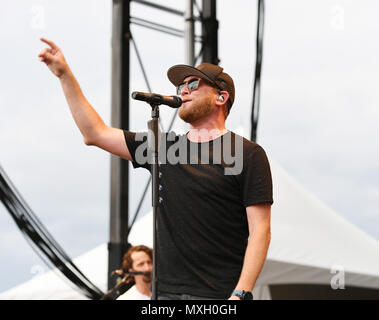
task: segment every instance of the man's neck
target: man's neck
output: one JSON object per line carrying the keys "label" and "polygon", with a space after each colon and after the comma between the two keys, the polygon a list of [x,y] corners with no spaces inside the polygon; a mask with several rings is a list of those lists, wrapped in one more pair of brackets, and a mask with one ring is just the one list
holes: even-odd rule
{"label": "man's neck", "polygon": [[225,120],[222,118],[217,118],[215,119],[210,119],[200,120],[194,123],[190,123],[190,129],[187,135],[188,139],[193,142],[205,142],[213,140],[220,136],[224,135],[228,131],[225,127]]}
{"label": "man's neck", "polygon": [[145,283],[146,282],[142,283],[136,283],[135,285],[137,290],[141,293],[147,296],[151,296],[150,285],[150,283]]}

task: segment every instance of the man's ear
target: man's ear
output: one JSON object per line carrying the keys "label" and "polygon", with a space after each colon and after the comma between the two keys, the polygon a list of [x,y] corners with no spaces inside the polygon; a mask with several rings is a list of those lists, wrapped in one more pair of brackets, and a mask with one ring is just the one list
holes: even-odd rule
{"label": "man's ear", "polygon": [[221,106],[226,104],[229,98],[229,93],[226,91],[220,91],[219,90],[218,95],[216,99],[216,105]]}

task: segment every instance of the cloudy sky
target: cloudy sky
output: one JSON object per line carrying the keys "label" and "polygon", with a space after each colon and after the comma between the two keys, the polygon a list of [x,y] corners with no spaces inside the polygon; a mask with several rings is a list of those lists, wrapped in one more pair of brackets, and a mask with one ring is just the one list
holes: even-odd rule
{"label": "cloudy sky", "polygon": [[[377,207],[379,196],[379,128],[376,123],[379,116],[379,91],[376,87],[379,82],[379,43],[375,40],[379,31],[377,15],[379,4],[376,0],[355,1],[349,0],[270,0],[266,5],[260,122],[258,129],[258,143],[264,147],[268,155],[304,186],[330,207],[379,241],[379,213]],[[21,1],[2,0],[0,4],[0,111],[0,163],[30,206],[50,232],[72,258],[108,240],[110,157],[105,152],[84,145],[82,138],[72,119],[58,81],[38,59],[37,55],[44,46],[38,39],[43,36],[56,42],[62,49],[87,98],[108,124],[110,119],[111,59],[111,0]],[[250,114],[255,57],[256,1],[218,0],[220,63],[235,80],[236,99],[226,126],[231,129],[244,128],[244,135],[248,137],[250,130]],[[0,292],[29,279],[46,268],[24,239],[5,208],[0,203]],[[141,54],[153,91],[172,95],[175,91],[166,78],[166,71],[172,65],[184,62],[184,40],[132,25],[132,33]],[[132,16],[146,19],[183,29],[183,19],[132,3]],[[143,169],[131,171],[130,213],[134,213],[141,191],[148,176]],[[144,130],[151,111],[143,104],[133,101],[131,108],[131,130]],[[132,50],[131,61],[131,91],[147,91],[136,57]],[[159,3],[184,10],[185,1],[166,0]],[[173,112],[163,109],[160,117],[166,129]],[[148,212],[151,199],[148,195],[141,214]],[[178,119],[175,130],[182,130],[183,126]]]}

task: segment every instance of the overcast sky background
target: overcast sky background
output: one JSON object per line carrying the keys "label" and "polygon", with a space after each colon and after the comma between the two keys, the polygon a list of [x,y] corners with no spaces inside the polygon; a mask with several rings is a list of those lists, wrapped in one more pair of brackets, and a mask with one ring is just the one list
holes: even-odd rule
{"label": "overcast sky background", "polygon": [[[307,189],[338,213],[375,238],[379,240],[379,213],[377,207],[379,196],[379,89],[379,64],[378,21],[379,3],[374,0],[355,1],[307,0],[266,0],[261,105],[257,142],[264,147],[270,159],[278,163]],[[111,0],[73,0],[17,1],[3,0],[0,4],[0,109],[0,163],[24,198],[50,232],[72,258],[109,240],[110,155],[100,150],[85,146],[70,114],[58,80],[36,57],[44,46],[38,39],[43,36],[56,42],[62,49],[87,98],[108,124],[110,120],[111,60]],[[220,65],[235,79],[236,99],[227,123],[229,129],[243,127],[246,138],[250,133],[250,116],[255,58],[256,1],[218,0]],[[26,242],[5,208],[0,203],[0,292],[27,280],[46,267]],[[184,40],[132,25],[132,32],[142,57],[153,91],[165,94],[174,94],[174,89],[167,79],[166,72],[171,65],[184,62]],[[133,3],[131,15],[183,29],[183,19]],[[143,169],[131,170],[130,192],[130,211],[133,215],[148,174]],[[131,130],[145,130],[151,112],[144,103],[131,101]],[[131,45],[131,91],[147,91],[135,54]],[[173,111],[161,108],[162,125],[167,128]],[[170,7],[184,10],[185,1],[158,1]],[[148,193],[141,215],[149,210],[151,197]],[[180,131],[186,128],[177,120],[175,130]]]}

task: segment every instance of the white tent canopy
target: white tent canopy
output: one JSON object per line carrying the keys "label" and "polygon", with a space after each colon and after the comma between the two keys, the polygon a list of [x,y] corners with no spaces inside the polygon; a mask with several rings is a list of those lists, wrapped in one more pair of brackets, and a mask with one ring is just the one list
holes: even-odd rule
{"label": "white tent canopy", "polygon": [[[264,299],[270,298],[270,285],[306,284],[314,285],[326,285],[330,287],[334,284],[352,287],[379,289],[379,242],[356,227],[329,208],[307,191],[284,171],[278,164],[270,160],[274,185],[274,204],[272,208],[272,238],[266,262],[255,288],[254,297]],[[53,270],[40,275],[27,282],[0,294],[0,299],[82,299],[86,298]],[[85,275],[96,285],[105,292],[107,285],[107,244],[103,244],[75,259],[74,262]],[[129,237],[129,242],[133,245],[144,244],[152,247],[152,214],[149,213],[138,220],[133,228]],[[337,276],[340,282],[332,283]]]}
{"label": "white tent canopy", "polygon": [[[48,299],[61,300],[86,299],[86,297],[67,279],[55,268],[55,269],[39,275],[26,282],[8,290],[0,294],[0,299],[20,299],[31,300],[35,299],[42,300]],[[108,255],[107,244],[104,243],[80,256],[73,260],[74,263],[83,273],[89,280],[105,293],[107,290],[107,285]],[[129,236],[129,241],[132,245],[141,244],[152,246],[152,238],[153,232],[151,215],[149,214],[137,220]]]}
{"label": "white tent canopy", "polygon": [[274,184],[274,204],[272,208],[272,225],[271,229],[272,237],[267,260],[257,283],[257,287],[275,284],[322,284],[331,286],[336,277],[341,279],[346,287],[355,287],[379,289],[379,242],[346,220],[329,208],[318,199],[305,189],[290,176],[277,164],[271,160],[271,165]]}

